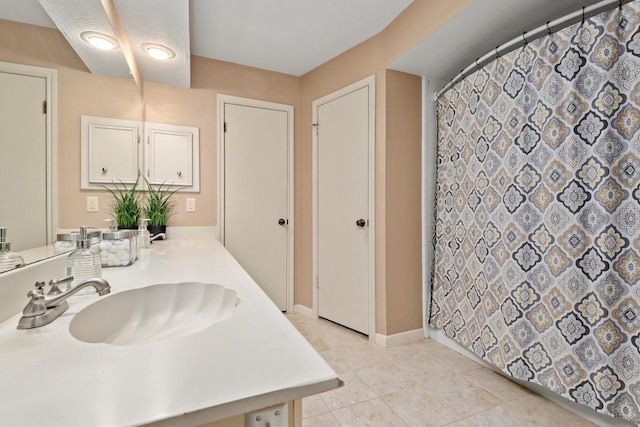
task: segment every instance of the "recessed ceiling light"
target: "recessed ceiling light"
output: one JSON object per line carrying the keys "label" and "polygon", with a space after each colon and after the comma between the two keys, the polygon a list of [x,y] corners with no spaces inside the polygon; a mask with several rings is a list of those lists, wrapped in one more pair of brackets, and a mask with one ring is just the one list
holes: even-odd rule
{"label": "recessed ceiling light", "polygon": [[145,43],[141,45],[143,50],[150,56],[155,59],[162,60],[166,60],[175,57],[174,51],[167,47],[163,45],[152,43]]}
{"label": "recessed ceiling light", "polygon": [[120,47],[116,39],[112,37],[105,34],[100,33],[91,31],[87,31],[80,34],[83,40],[95,47],[102,50],[111,50]]}

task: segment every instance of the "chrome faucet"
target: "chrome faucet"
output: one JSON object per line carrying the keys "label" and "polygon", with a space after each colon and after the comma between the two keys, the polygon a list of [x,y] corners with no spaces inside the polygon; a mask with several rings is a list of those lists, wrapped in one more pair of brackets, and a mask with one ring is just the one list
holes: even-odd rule
{"label": "chrome faucet", "polygon": [[150,237],[150,242],[152,242],[157,239],[162,238],[162,239],[166,239],[166,234],[164,233],[158,233]]}
{"label": "chrome faucet", "polygon": [[17,329],[30,329],[46,325],[52,322],[69,308],[67,298],[68,298],[87,286],[93,286],[100,297],[110,293],[111,286],[105,279],[99,278],[94,278],[86,280],[76,286],[65,292],[60,291],[59,285],[65,284],[74,280],[73,276],[67,276],[57,280],[52,280],[48,283],[51,287],[50,291],[45,295],[43,289],[46,283],[42,282],[36,282],[35,289],[31,290],[27,295],[30,299],[28,303],[23,310],[23,314],[19,321]]}

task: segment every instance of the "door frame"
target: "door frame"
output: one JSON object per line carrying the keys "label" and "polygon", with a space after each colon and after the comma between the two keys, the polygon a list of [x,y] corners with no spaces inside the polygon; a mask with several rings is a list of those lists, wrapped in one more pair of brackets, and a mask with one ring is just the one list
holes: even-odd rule
{"label": "door frame", "polygon": [[47,111],[45,119],[45,131],[46,145],[45,149],[46,161],[46,238],[47,244],[53,244],[57,233],[57,116],[57,70],[48,68],[12,63],[0,62],[0,72],[12,74],[16,74],[33,77],[44,78],[46,83],[46,91]]}
{"label": "door frame", "polygon": [[318,262],[319,264],[318,203],[318,133],[315,129],[321,126],[318,122],[318,108],[322,105],[367,86],[369,95],[368,164],[368,253],[369,335],[369,341],[375,341],[376,331],[376,309],[375,286],[376,282],[375,243],[376,228],[375,213],[375,145],[376,138],[375,131],[376,126],[375,115],[375,101],[376,85],[375,74],[363,79],[313,101],[312,106],[312,121],[313,125],[312,136],[312,282],[313,314],[315,318],[319,317],[318,296],[319,279]]}
{"label": "door frame", "polygon": [[225,240],[225,220],[224,211],[225,203],[225,174],[224,119],[225,105],[229,104],[282,111],[287,113],[288,133],[288,155],[287,162],[288,166],[287,177],[287,215],[288,215],[286,260],[287,264],[286,271],[286,311],[293,312],[294,306],[294,287],[293,283],[294,271],[294,151],[294,106],[228,95],[218,93],[217,98],[217,190],[217,216],[218,220],[217,233],[218,238],[223,245]]}

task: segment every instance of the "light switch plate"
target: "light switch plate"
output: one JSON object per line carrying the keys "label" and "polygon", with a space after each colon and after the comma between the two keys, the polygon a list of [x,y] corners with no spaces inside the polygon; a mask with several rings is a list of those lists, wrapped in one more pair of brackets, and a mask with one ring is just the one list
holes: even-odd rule
{"label": "light switch plate", "polygon": [[196,199],[194,198],[186,198],[186,212],[195,212],[196,210]]}
{"label": "light switch plate", "polygon": [[99,198],[95,196],[87,196],[86,201],[86,208],[87,212],[98,212],[99,210]]}

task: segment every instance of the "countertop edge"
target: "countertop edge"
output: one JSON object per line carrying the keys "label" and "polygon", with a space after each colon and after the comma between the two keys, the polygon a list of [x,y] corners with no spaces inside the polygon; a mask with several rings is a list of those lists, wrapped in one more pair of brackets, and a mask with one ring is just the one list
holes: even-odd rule
{"label": "countertop edge", "polygon": [[279,404],[335,389],[341,387],[344,383],[338,378],[334,378],[319,382],[276,391],[244,399],[238,400],[188,413],[148,423],[142,425],[152,427],[174,427],[197,426],[258,410]]}

